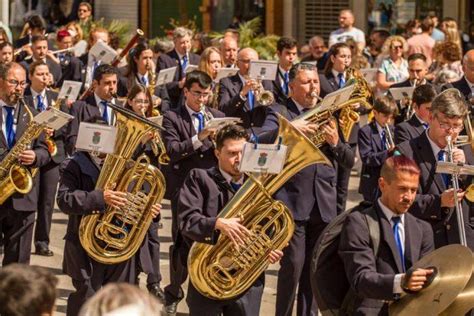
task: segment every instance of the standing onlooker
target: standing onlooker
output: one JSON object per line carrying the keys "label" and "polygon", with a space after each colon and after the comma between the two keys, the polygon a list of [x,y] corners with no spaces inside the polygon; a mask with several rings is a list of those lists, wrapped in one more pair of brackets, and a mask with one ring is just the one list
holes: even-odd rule
{"label": "standing onlooker", "polygon": [[462,46],[460,33],[458,27],[456,20],[453,19],[448,17],[448,18],[443,19],[442,23],[441,24],[441,30],[444,32],[445,36],[445,40],[448,41],[453,42],[459,46],[462,51]]}
{"label": "standing onlooker", "polygon": [[431,36],[436,42],[444,41],[445,39],[445,34],[439,29],[437,27],[439,23],[439,20],[437,16],[433,14],[430,14],[429,17],[432,21],[434,26]]}
{"label": "standing onlooker", "polygon": [[81,2],[79,5],[78,12],[79,24],[83,30],[85,34],[88,34],[91,28],[92,24],[93,17],[92,16],[92,7],[90,3],[86,2]]}
{"label": "standing onlooker", "polygon": [[340,11],[339,18],[339,22],[340,28],[332,32],[331,33],[329,39],[329,47],[337,43],[346,42],[347,39],[352,38],[355,40],[361,52],[364,48],[366,43],[365,39],[365,35],[363,31],[353,26],[355,21],[354,15],[352,11],[348,9]]}
{"label": "standing onlooker", "polygon": [[461,62],[462,56],[461,49],[456,43],[447,41],[436,44],[434,51],[434,55],[435,61],[432,65],[431,75],[434,79],[435,84],[447,82],[440,82],[448,80],[450,82],[459,80],[463,75],[462,65]]}
{"label": "standing onlooker", "polygon": [[432,30],[433,32],[434,25],[433,21],[429,18],[425,18],[422,23],[421,26],[422,33],[417,35],[412,36],[407,42],[409,47],[409,52],[408,50],[409,55],[416,53],[422,53],[427,59],[427,66],[429,67],[432,62],[432,54],[433,48],[435,44],[435,40],[431,36]]}
{"label": "standing onlooker", "polygon": [[403,34],[403,37],[406,39],[410,38],[413,36],[421,33],[420,22],[418,19],[412,19],[407,22],[405,26],[405,30]]}
{"label": "standing onlooker", "polygon": [[382,49],[386,40],[390,37],[390,33],[386,30],[382,29],[373,30],[370,35],[369,39],[371,43],[364,49],[363,54],[368,60],[368,61],[372,67],[379,67],[378,61],[378,57],[382,53]]}
{"label": "standing onlooker", "polygon": [[400,36],[391,36],[386,40],[382,50],[381,56],[387,56],[381,62],[377,75],[377,86],[381,93],[389,89],[391,85],[405,80],[409,77],[408,70],[408,62],[403,57],[404,52],[408,51],[408,46],[406,40]]}

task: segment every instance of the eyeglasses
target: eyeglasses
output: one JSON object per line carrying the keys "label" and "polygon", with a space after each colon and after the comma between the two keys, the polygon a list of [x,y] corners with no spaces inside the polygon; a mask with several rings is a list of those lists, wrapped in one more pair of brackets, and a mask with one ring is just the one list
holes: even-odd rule
{"label": "eyeglasses", "polygon": [[22,88],[26,88],[27,84],[27,82],[25,81],[20,82],[14,79],[9,79],[11,80],[7,80],[8,83],[16,88],[16,87],[20,86]]}
{"label": "eyeglasses", "polygon": [[78,12],[87,12],[90,10],[84,9],[79,9]]}
{"label": "eyeglasses", "polygon": [[447,123],[442,122],[437,118],[440,128],[446,131],[450,131],[451,130],[456,133],[461,132],[464,128],[464,126],[462,125],[452,126]]}
{"label": "eyeglasses", "polygon": [[145,99],[134,99],[133,101],[137,104],[149,104],[149,100]]}
{"label": "eyeglasses", "polygon": [[211,96],[212,93],[206,92],[208,93],[203,93],[195,91],[191,91],[190,89],[189,93],[190,92],[192,96],[197,98],[201,98],[201,97],[205,99]]}
{"label": "eyeglasses", "polygon": [[398,46],[392,46],[393,51],[394,50],[399,49],[403,49],[403,46],[402,46],[396,45]]}

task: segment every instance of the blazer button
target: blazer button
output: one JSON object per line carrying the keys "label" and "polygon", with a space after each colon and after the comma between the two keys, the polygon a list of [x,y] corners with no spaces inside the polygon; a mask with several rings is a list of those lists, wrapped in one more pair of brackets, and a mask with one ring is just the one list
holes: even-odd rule
{"label": "blazer button", "polygon": [[210,237],[206,237],[205,239],[206,241],[210,241],[212,239]]}
{"label": "blazer button", "polygon": [[254,123],[251,123],[252,128],[254,125]]}
{"label": "blazer button", "polygon": [[205,156],[202,154],[200,154],[200,158],[203,158]]}
{"label": "blazer button", "polygon": [[435,215],[433,215],[429,218],[433,219],[437,219],[437,216]]}
{"label": "blazer button", "polygon": [[446,229],[449,230],[451,229],[451,225],[449,223],[447,226],[446,224]]}

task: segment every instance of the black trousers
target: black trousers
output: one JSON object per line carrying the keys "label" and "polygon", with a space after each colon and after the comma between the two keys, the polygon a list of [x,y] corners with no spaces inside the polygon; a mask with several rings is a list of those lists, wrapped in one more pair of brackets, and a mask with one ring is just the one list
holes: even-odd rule
{"label": "black trousers", "polygon": [[150,253],[151,259],[151,267],[152,273],[148,273],[147,278],[147,286],[152,284],[161,282],[162,278],[160,271],[160,242],[158,233],[159,221],[152,221],[147,233],[148,235],[148,248]]}
{"label": "black trousers", "polygon": [[[351,172],[351,168],[345,168],[341,166],[338,166],[337,169],[337,212],[339,214],[344,211],[345,212],[348,193],[348,189]],[[357,144],[349,144],[355,156],[356,153]]]}
{"label": "black trousers", "polygon": [[189,307],[189,316],[196,316],[258,316],[260,312],[261,299],[263,294],[264,286],[264,274],[256,280],[254,284],[241,296],[236,299],[228,300],[215,300],[205,297],[197,291],[191,282],[189,282],[188,291],[186,301]]}
{"label": "black trousers", "polygon": [[68,297],[67,312],[67,316],[77,316],[84,303],[106,284],[116,282],[126,282],[134,285],[136,281],[137,261],[137,256],[134,256],[130,259],[122,263],[109,265],[99,263],[90,258],[82,247],[79,241],[74,241],[66,240],[65,244],[63,268],[65,273],[72,278],[72,283],[75,289]]}
{"label": "black trousers", "polygon": [[[313,253],[316,242],[320,234],[327,224],[322,221],[318,211],[314,218],[307,221],[299,221],[295,223],[295,231],[287,247],[282,250],[284,254],[280,262],[280,269],[278,273],[276,307],[276,316],[291,316],[295,299],[297,297],[297,315],[300,316],[312,315],[311,310],[316,310],[313,305],[313,295],[310,280],[310,266]],[[298,293],[295,292],[298,288]]]}
{"label": "black trousers", "polygon": [[0,212],[0,223],[3,233],[4,255],[2,263],[3,266],[13,263],[18,263],[29,264],[30,262],[32,237],[33,237],[33,226],[35,218],[35,211],[16,211],[12,209],[8,209],[5,211]]}
{"label": "black trousers", "polygon": [[54,162],[51,162],[40,169],[39,180],[39,191],[38,210],[34,235],[34,241],[35,247],[42,247],[47,248],[50,241],[49,236],[51,228],[52,216],[54,207],[54,203],[57,190],[57,185],[59,181],[59,165]]}

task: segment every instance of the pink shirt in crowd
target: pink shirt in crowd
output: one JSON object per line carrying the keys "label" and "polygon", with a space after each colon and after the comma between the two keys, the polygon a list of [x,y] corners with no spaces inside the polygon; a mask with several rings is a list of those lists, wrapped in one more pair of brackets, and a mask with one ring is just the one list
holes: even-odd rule
{"label": "pink shirt in crowd", "polygon": [[431,66],[432,60],[432,54],[433,48],[435,44],[435,40],[427,33],[420,33],[422,34],[415,35],[408,39],[407,41],[409,48],[408,53],[410,55],[414,53],[421,53],[425,55],[427,59],[427,67]]}

